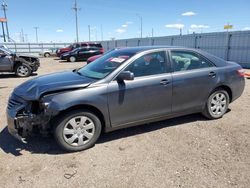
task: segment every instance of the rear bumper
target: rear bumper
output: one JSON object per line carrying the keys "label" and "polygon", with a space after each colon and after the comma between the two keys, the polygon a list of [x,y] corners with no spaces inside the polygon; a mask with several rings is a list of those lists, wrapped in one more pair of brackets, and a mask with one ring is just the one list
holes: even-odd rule
{"label": "rear bumper", "polygon": [[245,85],[245,78],[243,77],[239,79],[233,84],[234,85],[230,88],[232,88],[232,100],[231,102],[235,101],[237,99],[241,96],[244,91]]}

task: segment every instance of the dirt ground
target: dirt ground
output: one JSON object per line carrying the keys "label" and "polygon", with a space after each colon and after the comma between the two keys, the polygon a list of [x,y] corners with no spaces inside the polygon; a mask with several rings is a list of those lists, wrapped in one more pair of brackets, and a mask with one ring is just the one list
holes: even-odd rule
{"label": "dirt ground", "polygon": [[[15,87],[29,78],[17,78],[10,74],[0,74],[0,187],[102,187],[182,187],[250,187],[250,80],[246,80],[246,87],[242,97],[230,105],[230,110],[222,119],[209,121],[198,114],[168,120],[121,130],[110,133],[103,134],[96,145],[88,150],[76,153],[65,153],[59,149],[52,138],[35,137],[26,145],[15,140],[7,131],[5,113],[8,97]],[[41,61],[41,67],[38,71],[38,75],[76,68],[84,65],[84,63],[63,63],[50,57]]]}

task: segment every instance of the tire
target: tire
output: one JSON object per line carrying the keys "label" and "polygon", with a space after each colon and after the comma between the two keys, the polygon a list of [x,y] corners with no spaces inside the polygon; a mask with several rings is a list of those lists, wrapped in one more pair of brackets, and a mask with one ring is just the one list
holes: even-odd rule
{"label": "tire", "polygon": [[72,56],[70,56],[69,59],[70,62],[76,62],[76,57]]}
{"label": "tire", "polygon": [[46,52],[45,54],[44,52],[44,57],[48,58],[49,56],[50,58],[50,53]]}
{"label": "tire", "polygon": [[53,133],[54,133],[54,137],[59,146],[63,149],[67,151],[72,152],[79,151],[87,149],[91,147],[95,144],[101,133],[102,126],[100,121],[98,117],[93,113],[87,110],[75,110],[63,115],[63,116],[56,121]]}
{"label": "tire", "polygon": [[15,74],[19,77],[27,77],[31,75],[32,70],[30,66],[20,63],[17,65],[16,64],[15,70]]}
{"label": "tire", "polygon": [[229,97],[228,92],[222,89],[218,89],[213,92],[212,93],[209,97],[206,103],[205,108],[202,113],[203,115],[209,119],[218,119],[222,117],[227,112],[229,104]]}

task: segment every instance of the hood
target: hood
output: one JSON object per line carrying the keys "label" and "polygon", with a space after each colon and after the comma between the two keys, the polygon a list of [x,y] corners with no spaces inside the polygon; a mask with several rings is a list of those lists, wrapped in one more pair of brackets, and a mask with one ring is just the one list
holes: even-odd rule
{"label": "hood", "polygon": [[65,51],[70,51],[72,49],[67,47],[65,48],[60,48],[59,50],[60,52]]}
{"label": "hood", "polygon": [[20,54],[16,54],[17,57],[24,58],[33,58],[38,59],[38,57],[33,55]]}
{"label": "hood", "polygon": [[93,82],[96,80],[89,78],[80,75],[75,72],[71,71],[64,71],[66,72],[61,72],[47,75],[38,77],[27,81],[20,85],[14,89],[14,93],[19,96],[25,100],[37,100],[44,94],[58,91],[74,89],[83,88],[88,86]]}
{"label": "hood", "polygon": [[67,52],[66,52],[61,55],[63,56],[67,56],[71,55],[71,51]]}

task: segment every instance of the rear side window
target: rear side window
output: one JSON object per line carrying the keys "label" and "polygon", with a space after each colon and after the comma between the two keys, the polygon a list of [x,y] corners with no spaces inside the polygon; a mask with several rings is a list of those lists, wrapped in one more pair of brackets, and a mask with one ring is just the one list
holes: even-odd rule
{"label": "rear side window", "polygon": [[183,71],[197,69],[206,68],[214,66],[211,62],[199,55],[195,53],[187,51],[171,51],[171,57],[173,64],[174,70],[175,72],[179,71]]}

